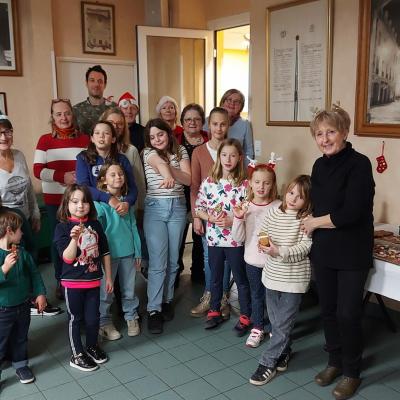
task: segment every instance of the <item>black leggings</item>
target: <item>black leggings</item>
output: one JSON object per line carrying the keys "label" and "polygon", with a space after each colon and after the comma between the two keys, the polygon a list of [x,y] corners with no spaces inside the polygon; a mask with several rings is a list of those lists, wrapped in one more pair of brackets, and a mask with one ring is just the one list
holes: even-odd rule
{"label": "black leggings", "polygon": [[317,266],[314,266],[316,280],[318,291],[325,337],[326,342],[325,349],[329,354],[329,359],[328,364],[335,367],[342,368],[344,376],[354,378],[358,378],[360,373],[363,344],[363,339],[361,322],[363,311],[363,296],[365,283],[369,272],[369,269],[357,270],[339,270]]}

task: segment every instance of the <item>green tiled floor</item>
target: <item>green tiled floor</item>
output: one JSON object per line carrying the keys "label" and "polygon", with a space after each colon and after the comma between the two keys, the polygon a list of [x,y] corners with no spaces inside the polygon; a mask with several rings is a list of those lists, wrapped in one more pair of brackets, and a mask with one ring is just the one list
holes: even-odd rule
{"label": "green tiled floor", "polygon": [[[265,400],[269,399],[294,400],[333,399],[331,395],[332,386],[322,388],[314,384],[313,378],[317,371],[325,366],[327,356],[322,352],[323,338],[317,308],[310,297],[306,298],[294,331],[293,356],[287,372],[279,374],[267,385],[256,387],[249,384],[248,379],[257,366],[259,356],[264,346],[257,349],[251,349],[244,346],[245,338],[235,337],[232,331],[236,316],[215,331],[204,331],[201,320],[189,317],[189,311],[201,294],[201,286],[191,284],[188,274],[184,274],[176,294],[176,315],[174,321],[165,324],[165,333],[157,336],[148,333],[144,322],[142,335],[133,339],[127,336],[125,323],[119,319],[115,323],[122,329],[123,339],[102,344],[111,359],[96,372],[85,373],[69,367],[69,352],[66,327],[66,313],[55,317],[44,318],[36,317],[32,319],[30,335],[30,363],[37,379],[33,384],[26,385],[20,384],[11,368],[3,371],[0,400],[22,399],[27,400],[76,400],[80,399],[109,400],[207,400]],[[376,305],[368,305],[364,322],[366,347],[365,354],[365,369],[362,375],[363,383],[355,399],[381,400],[400,399],[400,333],[391,333],[387,328]],[[50,264],[40,267],[52,294],[52,272]],[[145,284],[141,277],[138,281],[138,290],[141,299],[145,299]],[[397,312],[391,313],[400,328],[400,316]]]}

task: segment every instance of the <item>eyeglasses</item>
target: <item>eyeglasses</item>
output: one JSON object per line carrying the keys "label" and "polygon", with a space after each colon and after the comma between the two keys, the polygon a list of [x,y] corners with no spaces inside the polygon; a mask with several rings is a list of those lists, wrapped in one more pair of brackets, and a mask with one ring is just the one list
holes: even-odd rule
{"label": "eyeglasses", "polygon": [[3,135],[8,138],[11,138],[13,135],[13,130],[11,129],[7,129],[5,130],[1,130],[0,133],[0,138],[1,136],[2,135]]}
{"label": "eyeglasses", "polygon": [[125,108],[129,106],[129,105],[133,105],[137,106],[136,100],[134,99],[124,99],[119,102],[119,107]]}
{"label": "eyeglasses", "polygon": [[236,99],[236,100],[230,98],[226,98],[225,101],[226,103],[236,105],[234,106],[240,105],[242,104],[241,100]]}
{"label": "eyeglasses", "polygon": [[195,118],[184,118],[183,122],[184,121],[186,123],[197,123],[195,124],[202,122],[202,119],[199,117]]}

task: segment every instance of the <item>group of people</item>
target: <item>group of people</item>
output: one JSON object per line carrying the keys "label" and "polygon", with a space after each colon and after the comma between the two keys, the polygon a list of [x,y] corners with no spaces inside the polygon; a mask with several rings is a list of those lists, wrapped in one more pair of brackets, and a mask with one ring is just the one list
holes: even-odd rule
{"label": "group of people", "polygon": [[[315,164],[311,176],[299,175],[291,181],[279,200],[274,161],[260,162],[254,160],[252,131],[249,122],[239,117],[245,102],[243,94],[235,89],[228,90],[207,118],[200,104],[187,104],[179,115],[177,102],[171,96],[163,96],[156,106],[157,118],[150,119],[144,127],[136,122],[138,103],[130,93],[124,93],[116,104],[103,98],[108,76],[101,66],[93,66],[86,73],[88,100],[73,106],[68,99],[54,99],[51,104],[51,132],[40,137],[35,153],[33,172],[42,182],[44,201],[54,235],[52,257],[57,283],[56,296],[65,299],[68,316],[68,334],[72,354],[69,365],[83,371],[92,371],[109,359],[98,343],[98,335],[109,340],[118,340],[122,335],[114,326],[110,309],[113,299],[114,282],[118,284],[128,336],[140,335],[139,301],[135,292],[136,272],[147,263],[147,325],[149,333],[162,334],[164,322],[174,319],[174,288],[188,228],[193,229],[192,274],[194,279],[204,279],[204,295],[190,313],[194,317],[205,316],[204,329],[214,329],[230,317],[229,284],[231,272],[237,286],[240,316],[234,327],[236,336],[247,335],[246,346],[258,347],[265,338],[269,338],[250,383],[260,385],[267,383],[279,372],[286,371],[291,356],[290,337],[303,295],[309,288],[312,264],[315,273],[329,358],[328,365],[314,380],[321,386],[330,384],[339,376],[343,375],[332,394],[338,399],[350,398],[359,387],[362,349],[361,328],[363,287],[372,263],[373,218],[372,213],[374,190],[371,165],[367,158],[354,150],[347,140],[351,122],[347,112],[337,106],[318,112],[311,123],[311,132],[322,154]],[[25,232],[40,229],[40,217],[23,153],[12,149],[13,129],[8,117],[0,116],[0,192],[3,205],[0,216],[0,361],[9,356],[22,383],[32,382],[34,378],[27,361],[27,335],[31,307],[40,313],[48,307],[44,285],[36,268]],[[86,347],[82,344],[80,329],[83,322],[86,330]],[[22,227],[26,244],[19,247]]]}

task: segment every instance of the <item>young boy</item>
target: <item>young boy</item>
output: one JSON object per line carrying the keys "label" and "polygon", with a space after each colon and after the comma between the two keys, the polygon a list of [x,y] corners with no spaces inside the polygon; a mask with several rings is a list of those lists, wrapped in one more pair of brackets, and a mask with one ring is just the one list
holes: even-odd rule
{"label": "young boy", "polygon": [[22,218],[14,212],[1,209],[0,214],[0,375],[2,363],[5,359],[6,355],[10,355],[12,364],[21,383],[30,383],[36,380],[28,365],[27,352],[28,333],[30,322],[30,300],[33,294],[38,311],[42,312],[46,306],[45,287],[39,272],[30,255],[22,247],[18,248],[22,235]]}

